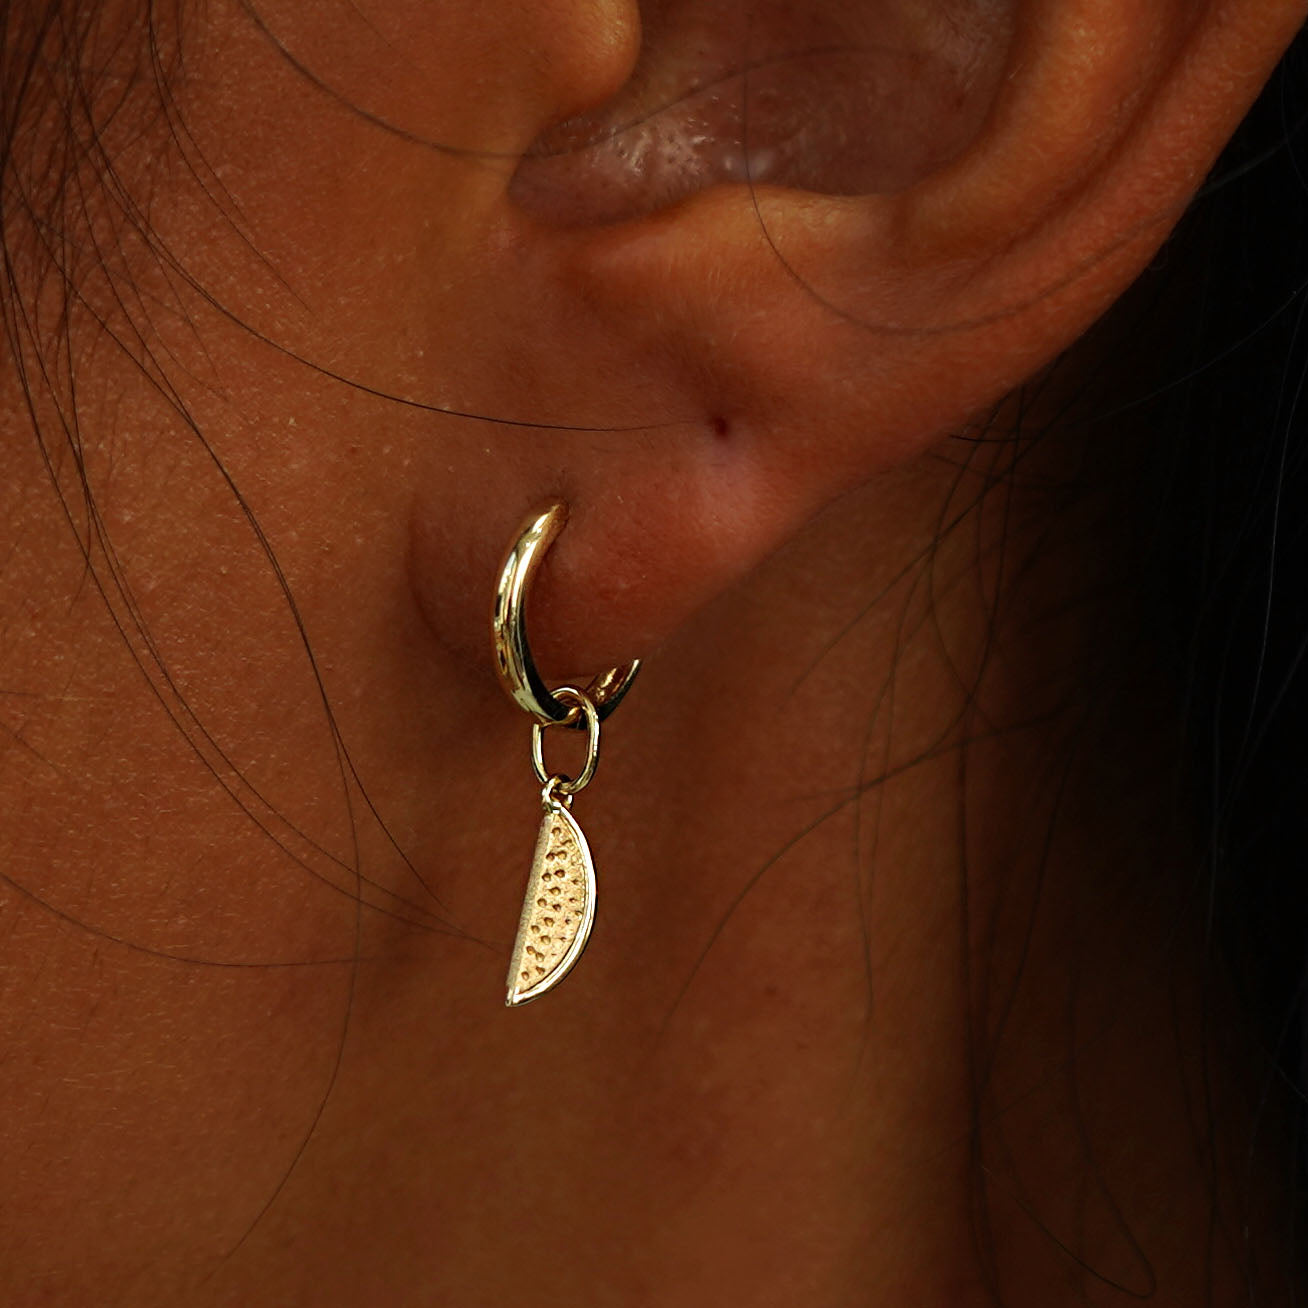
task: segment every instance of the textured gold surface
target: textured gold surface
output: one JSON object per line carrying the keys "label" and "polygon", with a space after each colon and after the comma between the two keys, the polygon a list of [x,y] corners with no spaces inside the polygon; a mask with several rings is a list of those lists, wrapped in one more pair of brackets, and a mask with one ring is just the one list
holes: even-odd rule
{"label": "textured gold surface", "polygon": [[540,996],[564,977],[580,954],[589,935],[594,913],[595,883],[593,865],[585,837],[568,811],[551,800],[543,817],[508,978],[507,1003],[512,1006]]}

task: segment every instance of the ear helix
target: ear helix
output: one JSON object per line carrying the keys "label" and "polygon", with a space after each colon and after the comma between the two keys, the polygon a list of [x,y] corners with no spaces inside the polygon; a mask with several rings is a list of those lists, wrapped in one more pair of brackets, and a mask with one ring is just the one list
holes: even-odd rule
{"label": "ear helix", "polygon": [[600,225],[639,218],[718,185],[775,186],[821,194],[849,196],[903,191],[961,153],[981,128],[1002,72],[1009,31],[989,7],[959,5],[953,23],[912,20],[883,6],[851,5],[844,0],[812,0],[804,6],[756,0],[746,8],[730,3],[665,8],[648,3],[642,48],[631,79],[606,104],[548,127],[527,150],[511,184],[510,196],[532,217],[555,226]]}

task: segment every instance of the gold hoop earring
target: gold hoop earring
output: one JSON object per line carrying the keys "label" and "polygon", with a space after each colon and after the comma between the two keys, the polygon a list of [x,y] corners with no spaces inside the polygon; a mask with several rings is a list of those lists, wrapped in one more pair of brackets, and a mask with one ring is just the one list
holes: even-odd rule
{"label": "gold hoop earring", "polygon": [[[532,764],[541,788],[543,815],[507,979],[506,1006],[517,1007],[547,993],[567,975],[585,948],[594,920],[596,896],[595,868],[588,843],[571,810],[573,799],[592,779],[599,761],[600,725],[627,693],[639,669],[639,661],[603,672],[584,689],[566,685],[551,691],[540,676],[531,653],[527,632],[527,596],[540,562],[567,521],[567,506],[557,501],[527,519],[505,558],[498,582],[492,614],[492,641],[497,672],[510,698],[532,716]],[[543,736],[550,726],[587,730],[587,759],[576,778],[549,771],[544,762]]]}

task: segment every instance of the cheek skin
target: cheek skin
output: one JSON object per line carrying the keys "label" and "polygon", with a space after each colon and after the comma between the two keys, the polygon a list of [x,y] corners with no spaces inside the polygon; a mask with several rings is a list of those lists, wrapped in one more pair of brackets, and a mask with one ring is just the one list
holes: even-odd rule
{"label": "cheek skin", "polygon": [[[74,320],[85,471],[115,563],[92,545],[106,608],[55,500],[14,379],[4,378],[5,533],[19,542],[0,575],[6,690],[21,694],[0,749],[0,791],[14,820],[0,837],[3,968],[0,972],[0,1150],[7,1164],[0,1238],[0,1300],[27,1303],[34,1284],[58,1303],[183,1301],[193,1275],[228,1254],[280,1184],[332,1083],[352,997],[369,960],[398,948],[424,953],[439,935],[447,993],[470,956],[490,962],[484,994],[496,995],[503,960],[481,943],[515,912],[476,884],[438,907],[367,807],[385,811],[393,836],[432,877],[461,851],[426,846],[443,806],[466,809],[470,795],[433,777],[433,736],[447,740],[469,778],[487,777],[484,755],[517,758],[494,728],[465,744],[452,690],[466,689],[415,617],[405,566],[416,454],[448,441],[439,476],[460,460],[483,462],[484,431],[378,400],[324,377],[325,368],[396,395],[465,389],[484,404],[496,306],[485,303],[477,272],[513,155],[559,110],[574,114],[621,82],[635,40],[634,9],[602,4],[378,6],[362,22],[357,6],[260,5],[261,32],[242,7],[218,2],[197,15],[177,93],[194,149],[213,165],[230,223],[154,136],[121,164],[149,192],[151,228],[206,293],[194,294],[124,237],[136,301],[91,278],[85,295],[126,342],[144,333],[205,440],[203,446],[95,325]],[[58,451],[54,474],[76,515],[81,489],[70,459]],[[289,55],[396,132],[383,130],[292,66]],[[245,510],[249,509],[297,604],[293,613]],[[476,157],[415,144],[403,134],[470,148]],[[341,750],[373,787],[365,801]],[[41,413],[54,445],[59,414]]]}

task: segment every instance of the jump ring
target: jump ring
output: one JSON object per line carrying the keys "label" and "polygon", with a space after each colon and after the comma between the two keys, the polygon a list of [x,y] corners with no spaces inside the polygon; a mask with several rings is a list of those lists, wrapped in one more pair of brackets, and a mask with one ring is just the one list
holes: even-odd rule
{"label": "jump ring", "polygon": [[593,778],[599,758],[601,716],[598,708],[584,691],[565,685],[554,693],[563,702],[572,701],[572,713],[580,712],[578,718],[584,718],[587,731],[587,759],[581,772],[575,779],[547,772],[543,755],[543,735],[548,725],[564,725],[535,722],[532,727],[532,760],[536,775],[541,784],[569,797],[585,788]]}
{"label": "jump ring", "polygon": [[[507,693],[540,724],[581,725],[576,706],[569,706],[560,699],[560,692],[551,692],[540,676],[531,653],[526,628],[526,596],[540,562],[567,520],[567,506],[559,500],[529,517],[505,559],[497,587],[492,618],[492,631],[496,668]],[[610,669],[593,679],[582,694],[603,721],[628,691],[639,669],[638,659],[623,667]]]}

